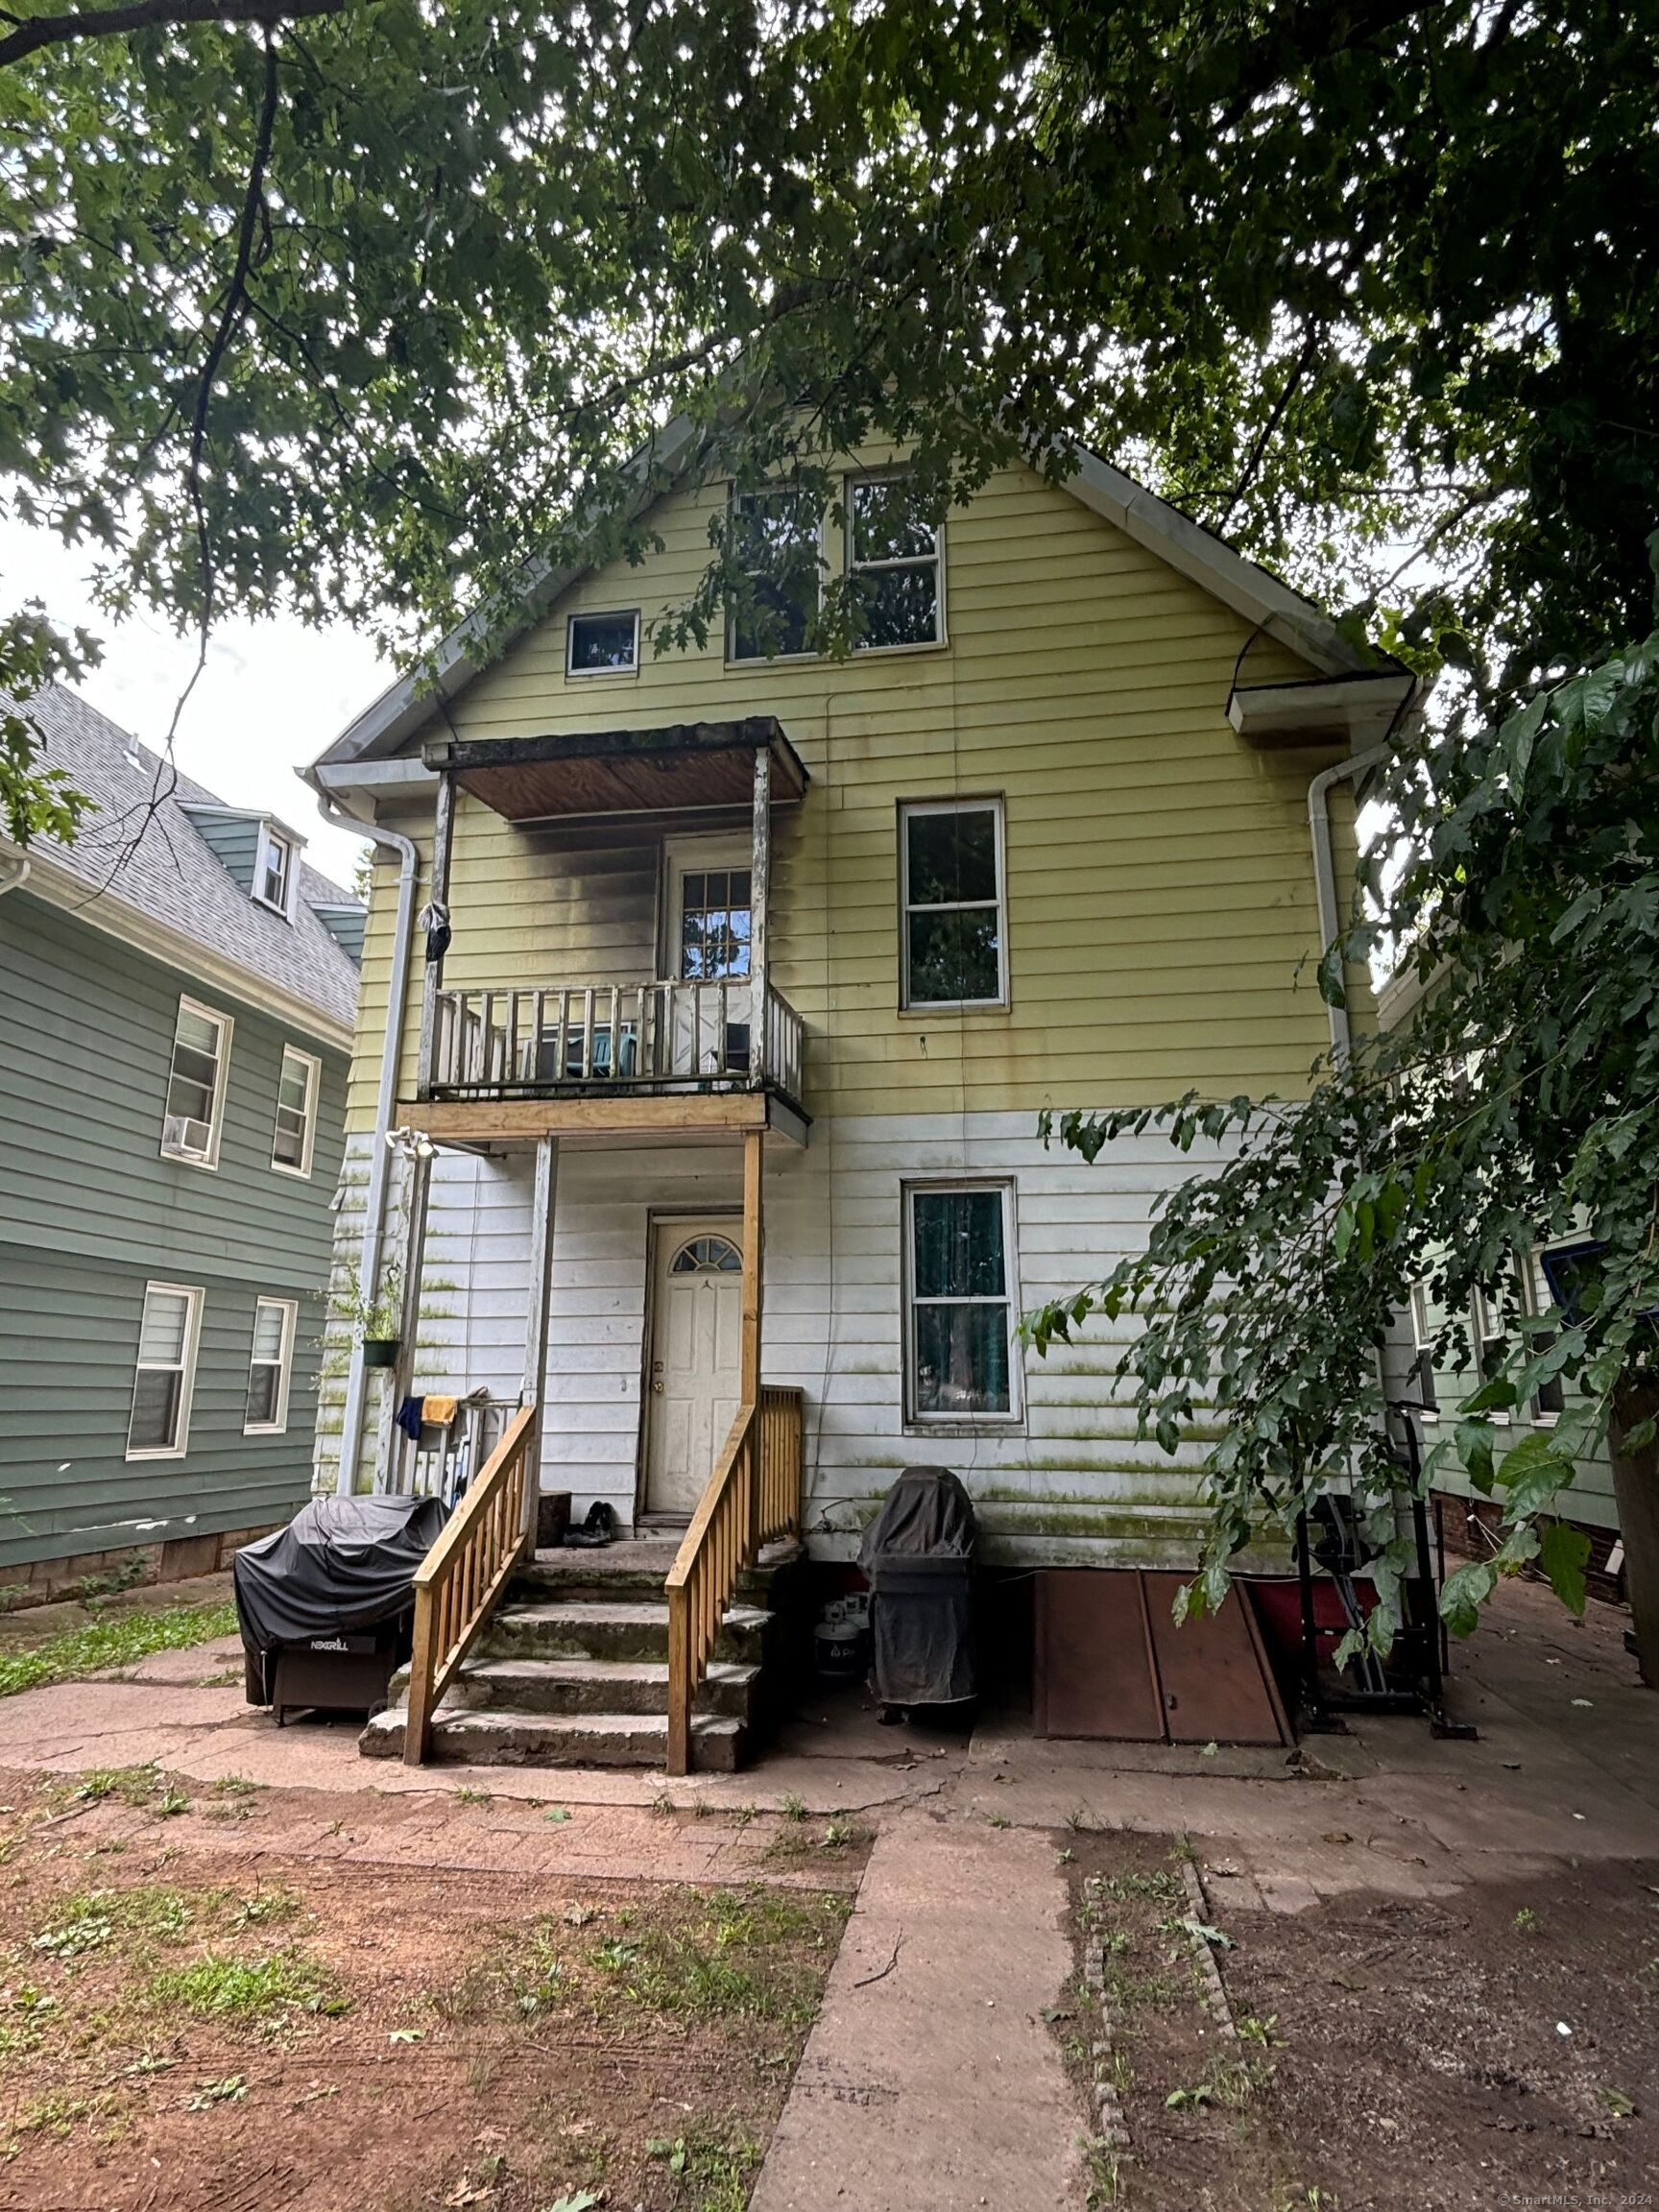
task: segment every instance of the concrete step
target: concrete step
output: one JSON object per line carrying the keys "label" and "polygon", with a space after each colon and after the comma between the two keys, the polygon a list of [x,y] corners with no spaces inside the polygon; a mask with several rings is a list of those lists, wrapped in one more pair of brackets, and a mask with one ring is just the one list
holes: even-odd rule
{"label": "concrete step", "polygon": [[[626,1714],[562,1715],[517,1711],[460,1709],[445,1698],[434,1717],[431,1745],[434,1762],[547,1767],[665,1767],[668,1724],[664,1716]],[[698,1770],[733,1772],[741,1762],[746,1733],[742,1722],[733,1718],[698,1715],[692,1722],[692,1765]],[[399,1705],[372,1718],[358,1744],[364,1756],[398,1758],[403,1750],[405,1712]]]}
{"label": "concrete step", "polygon": [[[467,1660],[452,1684],[445,1703],[463,1709],[570,1715],[665,1715],[668,1709],[669,1671],[665,1662],[603,1660],[585,1657],[565,1659]],[[714,1661],[696,1699],[699,1711],[748,1721],[758,1668]]]}
{"label": "concrete step", "polygon": [[[491,1622],[476,1650],[476,1658],[500,1660],[574,1658],[667,1662],[668,1608],[666,1601],[578,1599],[505,1604]],[[742,1666],[759,1665],[763,1635],[771,1617],[762,1607],[737,1605],[728,1608],[714,1656]]]}
{"label": "concrete step", "polygon": [[578,1550],[543,1551],[517,1571],[509,1587],[507,1602],[541,1602],[573,1599],[607,1601],[636,1599],[661,1602],[664,1595],[664,1578],[672,1557],[664,1564],[620,1561],[612,1565],[609,1551],[585,1551]]}

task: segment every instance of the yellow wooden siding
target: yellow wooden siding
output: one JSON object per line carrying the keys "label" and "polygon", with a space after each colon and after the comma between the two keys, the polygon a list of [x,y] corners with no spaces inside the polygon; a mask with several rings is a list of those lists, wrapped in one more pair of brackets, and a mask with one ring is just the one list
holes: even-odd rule
{"label": "yellow wooden siding", "polygon": [[[776,713],[813,778],[805,806],[779,819],[773,937],[773,978],[805,1018],[812,1112],[1026,1111],[1040,1106],[1149,1102],[1187,1089],[1298,1092],[1329,1032],[1311,972],[1317,934],[1306,810],[1307,782],[1331,751],[1254,752],[1225,721],[1227,692],[1251,625],[1062,492],[1021,469],[1002,474],[947,522],[948,645],[932,651],[727,665],[722,648],[650,658],[636,678],[565,678],[565,614],[640,605],[647,622],[688,593],[706,560],[713,490],[666,500],[657,518],[663,549],[638,570],[620,566],[590,578],[453,704],[454,727],[468,739]],[[445,979],[457,987],[642,975],[653,959],[655,879],[646,821],[637,847],[513,827],[464,795],[458,804],[450,902],[456,934]],[[1011,1000],[1006,1013],[898,1012],[897,807],[902,799],[999,795],[1006,806]],[[376,869],[358,1021],[370,1062],[382,1028],[396,869]],[[1312,673],[1272,639],[1254,639],[1243,680],[1257,684]],[[359,1059],[351,1126],[370,1125],[374,1069]],[[412,1094],[420,975],[416,963],[400,1094]],[[429,824],[387,815],[396,825],[429,838]]]}

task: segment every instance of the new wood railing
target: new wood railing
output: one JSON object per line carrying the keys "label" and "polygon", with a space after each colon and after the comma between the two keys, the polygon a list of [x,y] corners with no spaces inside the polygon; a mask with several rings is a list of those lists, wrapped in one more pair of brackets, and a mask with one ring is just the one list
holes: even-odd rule
{"label": "new wood railing", "polygon": [[665,1582],[669,1612],[669,1686],[668,1773],[683,1776],[690,1769],[692,1707],[707,1672],[727,1610],[743,1570],[755,1563],[763,1545],[799,1531],[801,1520],[803,1414],[800,1389],[762,1386],[759,1403],[741,1406]]}
{"label": "new wood railing", "polygon": [[514,1415],[494,1451],[468,1489],[415,1575],[415,1619],[406,1714],[404,1759],[408,1765],[422,1765],[429,1752],[433,1713],[533,1537],[531,1521],[536,1477],[537,1408],[526,1406]]}

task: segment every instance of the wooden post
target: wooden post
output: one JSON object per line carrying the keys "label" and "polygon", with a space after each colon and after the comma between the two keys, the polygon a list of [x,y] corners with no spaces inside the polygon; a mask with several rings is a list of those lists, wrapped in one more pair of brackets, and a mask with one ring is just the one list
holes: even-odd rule
{"label": "wooden post", "polygon": [[[741,1406],[758,1408],[760,1388],[763,1238],[763,1133],[752,1130],[744,1136],[744,1180],[742,1295],[739,1369]],[[747,1534],[751,1558],[757,1552],[761,1512],[758,1412],[749,1440],[749,1510]]]}
{"label": "wooden post", "polygon": [[751,884],[749,1081],[753,1087],[763,1088],[768,1077],[767,1049],[768,922],[771,842],[771,756],[768,742],[756,750],[754,768]]}
{"label": "wooden post", "polygon": [[376,1470],[373,1489],[400,1494],[402,1482],[393,1477],[417,1448],[396,1424],[397,1411],[411,1388],[418,1351],[421,1293],[428,1210],[431,1159],[415,1155],[406,1160],[407,1179],[402,1248],[398,1261],[400,1271],[399,1344],[394,1367],[384,1371],[386,1382],[377,1424]]}
{"label": "wooden post", "polygon": [[531,1224],[531,1248],[525,1323],[524,1363],[519,1404],[537,1407],[538,1418],[526,1472],[523,1516],[526,1551],[534,1550],[539,1507],[541,1430],[541,1411],[544,1398],[557,1182],[558,1140],[550,1134],[538,1140]]}
{"label": "wooden post", "polygon": [[679,1584],[668,1589],[669,1696],[666,1768],[669,1777],[684,1776],[690,1771],[691,1675],[691,1594],[688,1588]]}
{"label": "wooden post", "polygon": [[[446,769],[440,774],[435,812],[433,851],[427,901],[447,907],[454,816],[454,778]],[[435,1081],[438,1044],[437,1000],[443,983],[443,956],[424,963],[418,1068],[418,1094],[425,1096]]]}

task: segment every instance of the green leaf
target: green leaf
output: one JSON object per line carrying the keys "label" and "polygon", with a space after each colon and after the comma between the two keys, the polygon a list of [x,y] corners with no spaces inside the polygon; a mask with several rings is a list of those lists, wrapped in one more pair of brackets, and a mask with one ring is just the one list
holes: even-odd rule
{"label": "green leaf", "polygon": [[1485,1495],[1491,1495],[1494,1482],[1493,1444],[1494,1431],[1490,1424],[1483,1419],[1459,1420],[1455,1432],[1456,1449],[1468,1478],[1477,1490]]}
{"label": "green leaf", "polygon": [[1448,1576],[1441,1589],[1439,1612],[1451,1633],[1461,1638],[1469,1636],[1479,1624],[1479,1609],[1490,1598],[1499,1578],[1497,1568],[1491,1562],[1479,1561],[1462,1565]]}
{"label": "green leaf", "polygon": [[1522,1522],[1549,1504],[1561,1488],[1574,1481],[1575,1464],[1557,1450],[1550,1431],[1534,1431],[1506,1454],[1497,1469],[1497,1482],[1504,1492],[1504,1521],[1510,1523]]}
{"label": "green leaf", "polygon": [[1537,1558],[1558,1599],[1576,1616],[1585,1613],[1587,1588],[1584,1571],[1592,1551],[1588,1534],[1565,1521],[1553,1521],[1544,1529]]}

